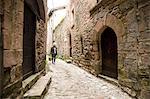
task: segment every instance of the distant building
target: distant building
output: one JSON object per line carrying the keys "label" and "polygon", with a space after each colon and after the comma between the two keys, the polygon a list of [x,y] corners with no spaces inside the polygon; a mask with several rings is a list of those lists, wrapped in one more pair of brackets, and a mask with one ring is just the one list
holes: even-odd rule
{"label": "distant building", "polygon": [[47,35],[47,54],[50,54],[50,50],[52,46],[53,41],[55,41],[55,35],[53,33],[54,30],[61,21],[62,19],[63,21],[64,16],[65,18],[66,12],[65,6],[59,6],[61,7],[56,7],[52,9],[51,8],[48,14],[47,27],[47,32],[48,30]]}

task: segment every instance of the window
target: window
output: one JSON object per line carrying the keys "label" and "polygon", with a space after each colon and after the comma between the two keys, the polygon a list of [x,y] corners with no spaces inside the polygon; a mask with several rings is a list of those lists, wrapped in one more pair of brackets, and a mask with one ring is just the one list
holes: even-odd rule
{"label": "window", "polygon": [[80,39],[81,43],[81,49],[82,55],[84,51],[83,42],[83,37],[81,35]]}
{"label": "window", "polygon": [[72,22],[71,28],[73,28],[75,23],[75,14],[74,7],[71,12],[71,24]]}

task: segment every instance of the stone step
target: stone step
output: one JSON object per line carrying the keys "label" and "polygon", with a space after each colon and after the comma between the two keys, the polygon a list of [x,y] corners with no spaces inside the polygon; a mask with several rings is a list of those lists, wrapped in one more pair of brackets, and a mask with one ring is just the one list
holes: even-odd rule
{"label": "stone step", "polygon": [[106,76],[100,74],[96,77],[98,77],[114,85],[118,87],[120,87],[120,86],[117,79],[116,79]]}
{"label": "stone step", "polygon": [[35,74],[32,75],[26,79],[22,81],[23,93],[25,93],[35,84],[42,74],[44,74],[42,70],[41,72],[39,72]]}
{"label": "stone step", "polygon": [[42,70],[41,72],[39,72],[35,74],[32,75],[26,79],[22,81],[23,94],[24,93],[25,93],[35,84],[42,74],[44,74]]}
{"label": "stone step", "polygon": [[49,85],[50,85],[51,79],[51,72],[49,72],[44,76],[43,76],[32,86],[30,90],[27,91],[24,95],[24,99],[43,99],[45,94],[47,93]]}

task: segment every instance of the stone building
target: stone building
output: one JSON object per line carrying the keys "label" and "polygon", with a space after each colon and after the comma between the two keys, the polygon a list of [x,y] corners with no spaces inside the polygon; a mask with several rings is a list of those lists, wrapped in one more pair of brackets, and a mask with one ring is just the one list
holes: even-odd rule
{"label": "stone building", "polygon": [[57,45],[56,44],[58,51],[58,57],[63,59],[67,59],[67,58],[71,57],[71,35],[69,30],[69,26],[68,21],[69,23],[69,18],[67,15],[58,25],[55,29],[53,33],[54,35],[55,41]]}
{"label": "stone building", "polygon": [[23,93],[22,88],[22,81],[30,76],[35,73],[39,72],[43,72],[45,71],[45,67],[46,47],[46,19],[45,15],[46,11],[46,0],[0,0],[0,88],[0,93],[3,99],[4,98],[8,98],[17,99],[14,97],[18,97],[18,96],[22,97]]}
{"label": "stone building", "polygon": [[[126,92],[133,97],[140,99],[149,99],[150,95],[150,61],[149,63],[150,57],[149,51],[150,49],[150,7],[150,2],[147,0],[71,0],[69,8],[69,17],[68,15],[69,20],[67,24],[69,26],[66,32],[62,32],[62,27],[66,23],[62,22],[55,31],[58,37],[66,34],[58,34],[61,33],[65,33],[68,31],[68,42],[71,36],[71,46],[66,44],[65,48],[71,49],[70,52],[72,54],[73,62],[83,68],[96,75],[104,75],[116,79],[120,87]],[[66,39],[63,37],[59,38],[60,48],[64,45],[63,39]],[[62,54],[64,55],[68,53]]]}
{"label": "stone building", "polygon": [[[54,31],[57,25],[58,27],[58,25],[66,15],[67,10],[65,8],[67,7],[63,6],[59,5],[60,6],[56,5],[55,6],[57,7],[50,8],[49,15],[48,13],[49,18],[48,16],[47,27],[47,54],[50,54],[51,47],[53,46],[53,41],[55,41],[55,35],[52,34],[54,34],[53,31],[54,33],[53,29]],[[49,5],[50,6],[53,6],[53,0],[52,2],[52,0],[51,1],[51,2]],[[51,4],[52,4],[52,5],[50,5]]]}

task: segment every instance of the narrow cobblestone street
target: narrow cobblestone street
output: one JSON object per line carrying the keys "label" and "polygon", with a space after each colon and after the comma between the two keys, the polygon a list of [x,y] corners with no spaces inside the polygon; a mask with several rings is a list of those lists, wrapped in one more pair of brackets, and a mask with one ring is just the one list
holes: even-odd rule
{"label": "narrow cobblestone street", "polygon": [[76,66],[71,64],[67,64],[67,63],[61,60],[57,59],[56,63],[55,65],[51,65],[50,61],[49,64],[49,71],[52,71],[52,81],[48,92],[45,96],[44,99],[131,99],[127,94],[122,92],[118,87],[106,82],[106,81],[100,79],[95,77],[92,75],[83,70]]}

